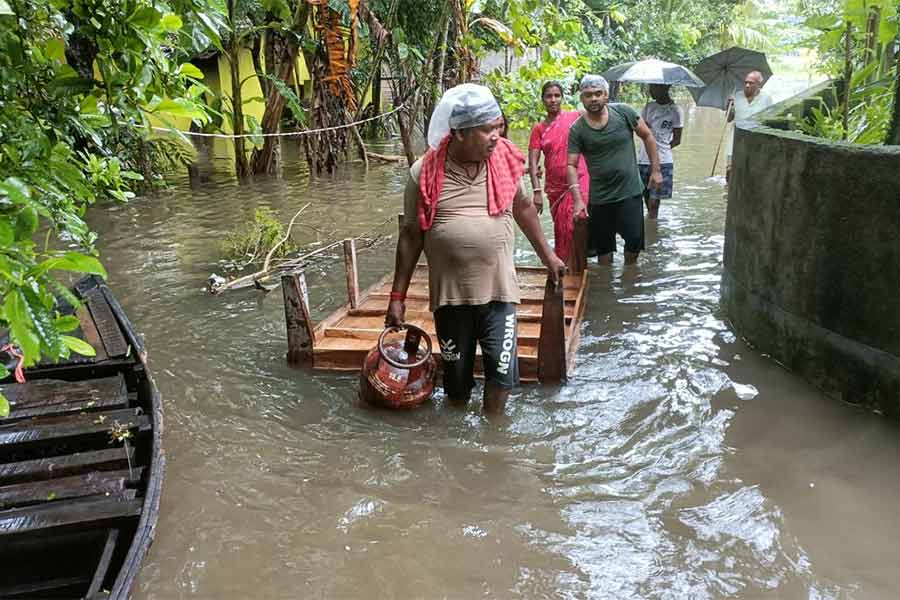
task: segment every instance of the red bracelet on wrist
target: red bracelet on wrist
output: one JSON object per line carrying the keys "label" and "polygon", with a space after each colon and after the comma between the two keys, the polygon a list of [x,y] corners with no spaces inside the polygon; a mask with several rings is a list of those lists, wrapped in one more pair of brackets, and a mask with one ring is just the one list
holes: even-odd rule
{"label": "red bracelet on wrist", "polygon": [[392,291],[390,293],[390,301],[396,301],[405,302],[406,294],[402,292]]}

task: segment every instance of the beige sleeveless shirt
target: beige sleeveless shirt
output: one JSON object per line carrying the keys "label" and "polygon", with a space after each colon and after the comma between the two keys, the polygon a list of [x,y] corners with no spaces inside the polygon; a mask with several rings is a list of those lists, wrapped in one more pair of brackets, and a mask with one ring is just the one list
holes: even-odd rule
{"label": "beige sleeveless shirt", "polygon": [[[520,295],[514,264],[514,248],[515,234],[511,207],[502,215],[491,217],[487,211],[487,174],[486,163],[480,164],[473,180],[473,167],[467,173],[465,168],[448,157],[445,166],[445,177],[432,228],[424,233],[424,249],[429,269],[430,310],[434,311],[444,305],[482,305],[493,301],[519,303]],[[417,207],[420,199],[419,181],[421,158],[411,168],[404,195],[404,221],[406,225],[418,227]],[[525,194],[521,181],[515,201],[521,201]]]}

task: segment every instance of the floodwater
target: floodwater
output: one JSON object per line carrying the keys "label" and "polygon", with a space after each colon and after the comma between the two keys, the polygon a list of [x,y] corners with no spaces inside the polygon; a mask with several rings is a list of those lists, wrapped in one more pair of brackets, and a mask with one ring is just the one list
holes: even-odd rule
{"label": "floodwater", "polygon": [[[221,598],[894,598],[900,585],[895,552],[900,535],[897,425],[824,396],[742,342],[718,307],[726,203],[722,178],[708,178],[722,113],[689,108],[683,147],[677,150],[676,197],[664,203],[658,224],[648,224],[648,246],[637,271],[591,266],[591,288],[575,374],[563,388],[524,387],[512,396],[502,423],[485,419],[478,401],[463,410],[445,405],[441,396],[417,411],[402,414],[361,408],[355,403],[356,377],[287,368],[281,294],[241,291],[211,297],[202,291],[210,272],[220,272],[220,241],[233,226],[248,221],[257,206],[274,207],[286,222],[302,204],[310,203],[295,237],[304,244],[357,234],[388,221],[377,230],[390,236],[404,181],[404,169],[381,165],[364,174],[360,165],[311,182],[291,147],[285,176],[238,186],[226,176],[212,174],[193,188],[184,182],[157,195],[93,212],[112,286],[146,341],[156,379],[165,401],[168,468],[156,542],[141,572],[137,599]],[[319,319],[345,298],[343,269],[336,255],[308,273],[314,312]],[[363,286],[391,268],[393,239],[359,253]],[[520,235],[517,248],[522,261],[535,260]]]}

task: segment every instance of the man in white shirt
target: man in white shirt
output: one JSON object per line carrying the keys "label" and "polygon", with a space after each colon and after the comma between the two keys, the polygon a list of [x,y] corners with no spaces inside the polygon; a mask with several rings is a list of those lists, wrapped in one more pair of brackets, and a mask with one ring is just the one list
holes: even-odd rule
{"label": "man in white shirt", "polygon": [[[743,94],[738,94],[736,98],[731,98],[731,108],[727,118],[728,122],[734,121],[739,122],[750,118],[773,104],[772,98],[762,90],[764,79],[762,73],[758,71],[752,71],[744,77]],[[727,160],[726,175],[726,183],[730,174],[734,135],[733,128],[728,141],[726,153]]]}
{"label": "man in white shirt", "polygon": [[656,141],[663,180],[663,185],[658,189],[648,185],[650,174],[650,160],[645,147],[641,144],[638,159],[639,170],[645,186],[644,199],[650,219],[657,219],[661,199],[672,197],[674,170],[674,162],[672,150],[681,143],[683,124],[683,114],[681,108],[676,105],[669,95],[670,85],[650,84],[649,93],[653,101],[646,104],[641,113],[641,117],[648,125]]}

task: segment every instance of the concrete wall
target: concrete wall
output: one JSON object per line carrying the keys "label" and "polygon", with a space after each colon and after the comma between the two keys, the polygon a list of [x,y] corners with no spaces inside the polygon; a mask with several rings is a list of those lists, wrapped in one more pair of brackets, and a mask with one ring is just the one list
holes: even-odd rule
{"label": "concrete wall", "polygon": [[[833,397],[854,403],[862,403],[890,415],[900,416],[900,146],[862,146],[824,141],[792,131],[763,126],[758,123],[744,123],[737,126],[727,213],[722,294],[723,306],[738,332],[756,347],[803,376]],[[797,102],[766,111],[777,128],[788,124],[776,117],[796,110]],[[799,106],[810,105],[810,98],[803,98]]]}

